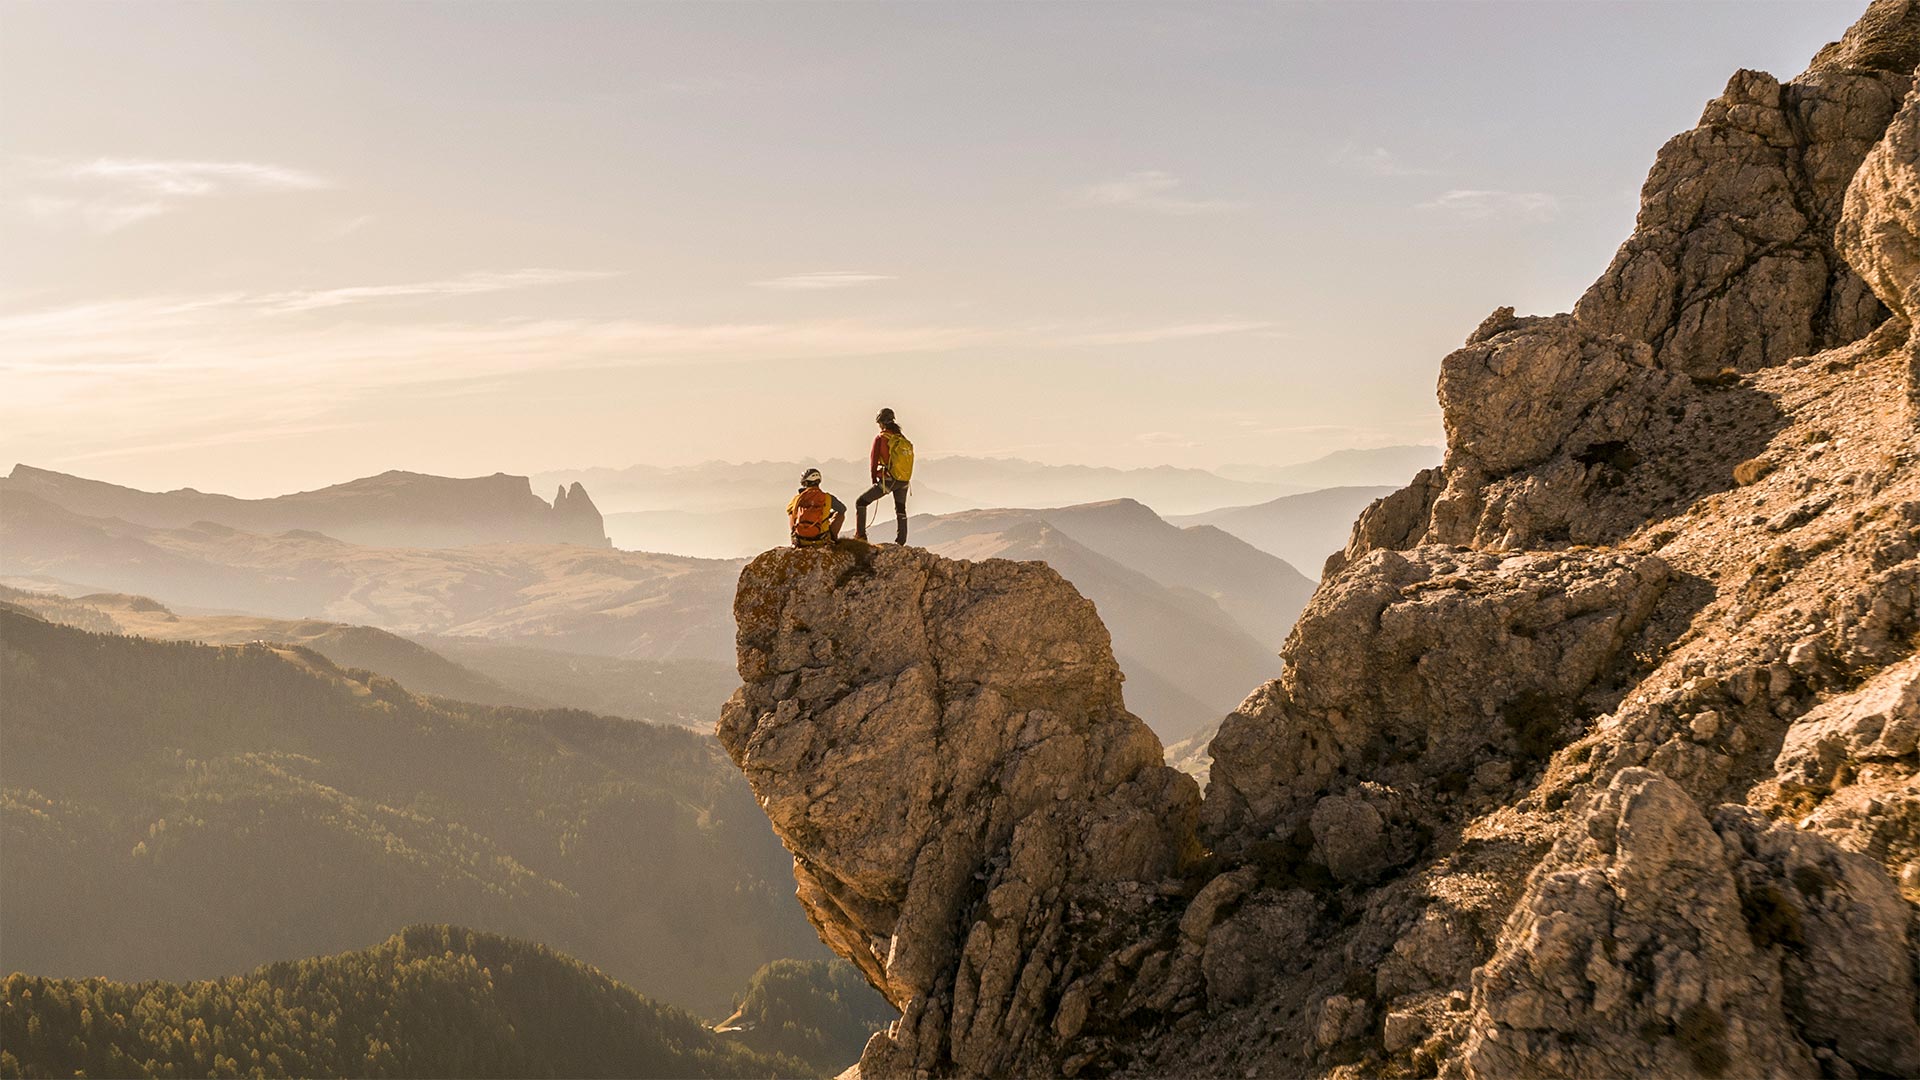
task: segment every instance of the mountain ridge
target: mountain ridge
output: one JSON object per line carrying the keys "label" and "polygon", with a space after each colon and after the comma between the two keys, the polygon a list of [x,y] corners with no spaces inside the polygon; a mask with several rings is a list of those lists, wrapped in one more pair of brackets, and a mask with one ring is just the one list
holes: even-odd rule
{"label": "mountain ridge", "polygon": [[485,477],[453,478],[396,470],[316,489],[263,499],[244,499],[183,488],[167,492],[148,492],[17,463],[9,475],[0,479],[0,490],[36,496],[82,516],[116,519],[152,527],[179,528],[209,522],[254,532],[310,531],[350,542],[378,546],[455,547],[512,541],[569,543],[595,547],[609,547],[600,513],[579,483],[560,489],[551,505],[534,495],[529,478],[497,473]]}
{"label": "mountain ridge", "polygon": [[1285,561],[1308,574],[1318,575],[1328,557],[1344,548],[1354,518],[1373,501],[1398,491],[1398,487],[1340,486],[1281,497],[1255,505],[1223,508],[1201,514],[1170,517],[1170,523],[1184,527],[1201,525],[1217,527]]}
{"label": "mountain ridge", "polygon": [[0,742],[6,781],[0,792],[0,904],[7,912],[0,967],[50,976],[210,978],[282,957],[323,954],[381,938],[407,922],[451,922],[538,940],[591,962],[650,995],[719,1015],[738,986],[769,959],[820,954],[796,910],[777,845],[710,738],[683,729],[562,709],[491,707],[417,695],[389,678],[341,667],[304,646],[261,643],[221,646],[156,641],[54,625],[0,602],[0,678],[7,688]]}

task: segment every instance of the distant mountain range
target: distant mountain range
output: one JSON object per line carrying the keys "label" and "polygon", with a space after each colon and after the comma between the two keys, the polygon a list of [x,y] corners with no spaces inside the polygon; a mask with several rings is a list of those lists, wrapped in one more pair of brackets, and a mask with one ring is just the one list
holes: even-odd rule
{"label": "distant mountain range", "polygon": [[0,492],[37,496],[77,514],[161,528],[180,528],[205,521],[260,534],[306,529],[352,543],[377,546],[442,548],[513,542],[578,544],[594,547],[609,547],[599,511],[580,484],[559,487],[552,505],[534,495],[527,478],[504,474],[460,479],[393,471],[313,491],[252,500],[185,489],[161,493],[146,492],[20,464],[0,482]]}
{"label": "distant mountain range", "polygon": [[654,660],[689,658],[731,661],[733,632],[729,606],[739,564],[560,544],[510,544],[452,549],[365,547],[307,530],[262,535],[208,522],[171,529],[79,514],[14,488],[0,488],[0,574],[151,596],[172,606],[370,625],[401,633],[504,640],[567,651]]}
{"label": "distant mountain range", "polygon": [[0,843],[0,969],[49,976],[190,979],[245,970],[263,962],[361,947],[413,922],[451,922],[541,941],[586,960],[648,995],[723,1016],[737,990],[770,959],[826,955],[791,899],[790,860],[713,739],[689,731],[572,711],[491,707],[417,696],[391,678],[343,669],[302,646],[164,643],[55,625],[0,600],[0,684],[5,686]]}
{"label": "distant mountain range", "polygon": [[[264,639],[304,645],[342,664],[389,674],[424,692],[496,704],[558,704],[705,727],[733,684],[734,634],[730,604],[741,562],[570,545],[517,543],[444,548],[360,546],[310,529],[261,534],[211,522],[161,527],[88,514],[54,502],[77,491],[76,506],[99,508],[94,489],[83,483],[43,486],[44,495],[0,485],[0,575],[41,592],[134,594],[153,603],[93,596],[97,625],[54,614],[76,624],[171,639],[237,642]],[[1175,527],[1137,499],[1118,499],[1049,509],[994,509],[916,516],[910,540],[956,557],[1046,559],[1100,606],[1127,676],[1129,704],[1169,740],[1218,719],[1238,703],[1239,692],[1278,673],[1277,650],[1312,589],[1312,581],[1285,561],[1213,526]],[[772,519],[760,544],[778,546],[785,533],[778,506],[752,512]],[[1351,515],[1325,510],[1322,532],[1342,534]]]}
{"label": "distant mountain range", "polygon": [[1212,527],[1183,529],[1170,525],[1138,502],[1122,501],[1045,510],[988,510],[914,519],[910,524],[910,540],[948,557],[1035,559],[1049,563],[1095,603],[1113,638],[1116,657],[1127,677],[1128,707],[1170,741],[1231,711],[1247,688],[1279,674],[1278,647],[1313,590],[1313,583],[1286,563]]}
{"label": "distant mountain range", "polygon": [[1422,444],[1339,450],[1309,461],[1286,466],[1226,465],[1214,471],[1222,477],[1246,483],[1283,485],[1302,491],[1334,487],[1377,486],[1404,487],[1417,472],[1440,464],[1444,453],[1442,447]]}
{"label": "distant mountain range", "polygon": [[585,655],[441,636],[414,640],[378,628],[311,619],[283,619],[250,615],[183,615],[150,598],[113,592],[67,597],[0,586],[0,598],[47,620],[98,632],[128,634],[156,640],[232,644],[262,641],[304,646],[344,668],[360,668],[393,678],[419,693],[479,704],[541,708],[572,707],[603,714],[710,730],[718,705],[739,682],[731,664],[712,659],[643,660]]}
{"label": "distant mountain range", "polygon": [[[1169,512],[1197,512],[1226,505],[1249,503],[1304,489],[1289,486],[1227,479],[1204,470],[1168,467],[1130,469],[1044,464],[1017,459],[941,456],[922,452],[914,474],[914,510],[939,513],[984,507],[1016,505],[1057,505],[1131,498]],[[534,474],[541,484],[584,483],[591,486],[612,513],[667,510],[699,513],[783,506],[802,469],[821,468],[826,488],[849,500],[868,487],[866,459],[798,459],[737,464],[717,462],[678,467],[636,466],[620,469],[599,468]]]}
{"label": "distant mountain range", "polygon": [[1226,508],[1202,514],[1171,517],[1169,521],[1179,526],[1213,525],[1282,560],[1317,578],[1328,556],[1345,548],[1351,529],[1360,512],[1376,500],[1395,491],[1398,487],[1335,487],[1280,498],[1252,506]]}
{"label": "distant mountain range", "polygon": [[[1419,469],[1439,461],[1435,447],[1416,446],[1343,451],[1309,462],[1269,470],[1240,465],[1219,471],[1167,467],[1128,469],[1042,464],[1014,458],[924,457],[917,470],[910,509],[916,513],[942,514],[984,508],[1062,506],[1132,498],[1163,515],[1191,517],[1226,507],[1243,507],[1320,488],[1347,485],[1403,486]],[[665,467],[602,468],[535,474],[539,484],[586,483],[606,508],[605,527],[615,546],[633,550],[662,551],[713,558],[743,558],[785,541],[784,504],[803,468],[821,468],[826,488],[849,502],[869,486],[864,459],[800,460]],[[1302,568],[1316,573],[1324,552]]]}

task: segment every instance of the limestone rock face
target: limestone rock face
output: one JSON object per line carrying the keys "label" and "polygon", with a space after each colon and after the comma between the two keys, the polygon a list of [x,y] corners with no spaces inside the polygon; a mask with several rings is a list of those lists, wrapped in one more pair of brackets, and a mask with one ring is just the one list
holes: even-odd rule
{"label": "limestone rock face", "polygon": [[1336,877],[1364,877],[1372,856],[1345,850],[1386,827],[1377,807],[1327,803],[1366,771],[1402,789],[1468,773],[1488,759],[1538,758],[1551,747],[1565,713],[1644,621],[1667,582],[1668,569],[1658,557],[1553,553],[1513,555],[1424,546],[1403,552],[1374,551],[1323,585],[1284,648],[1287,673],[1255,694],[1224,722],[1212,746],[1213,763],[1204,819],[1213,844],[1230,848],[1267,834],[1292,832],[1306,816],[1344,824],[1315,829],[1338,839],[1342,854],[1321,842]]}
{"label": "limestone rock face", "polygon": [[742,572],[735,604],[742,687],[724,708],[717,734],[746,776],[794,860],[800,898],[827,943],[858,966],[905,1015],[892,1034],[875,1037],[862,1062],[876,1076],[921,1069],[986,1074],[1047,1057],[1062,990],[1079,974],[1062,928],[1071,906],[1126,905],[1195,857],[1196,784],[1162,763],[1159,741],[1122,704],[1120,675],[1095,608],[1044,563],[950,561],[919,550],[849,546],[839,549],[780,549],[761,555]]}
{"label": "limestone rock face", "polygon": [[1656,380],[1652,347],[1635,340],[1586,332],[1568,315],[1548,319],[1511,320],[1498,332],[1471,342],[1442,362],[1438,390],[1450,451],[1470,458],[1486,471],[1502,475],[1545,461],[1580,432],[1589,442],[1624,439],[1643,418],[1622,407],[1652,395],[1618,395],[1624,384]]}
{"label": "limestone rock face", "polygon": [[1880,862],[1910,900],[1920,901],[1920,657],[1912,657],[1881,672],[1852,693],[1835,697],[1813,708],[1788,728],[1774,766],[1778,786],[1795,809],[1814,808],[1800,823],[1847,850],[1862,853]]}
{"label": "limestone rock face", "polygon": [[1822,794],[1831,793],[1843,775],[1850,780],[1867,771],[1892,769],[1909,774],[1920,765],[1920,656],[1901,663],[1881,673],[1855,693],[1836,698],[1808,712],[1790,728],[1774,765],[1784,787]]}
{"label": "limestone rock face", "polygon": [[1727,366],[1746,371],[1855,340],[1879,323],[1886,313],[1835,248],[1834,235],[1849,182],[1905,96],[1920,58],[1920,11],[1904,0],[1878,0],[1845,39],[1821,53],[1806,73],[1783,85],[1762,72],[1739,71],[1693,129],[1662,148],[1643,189],[1638,225],[1609,268],[1576,305],[1578,319],[1595,330],[1649,343],[1663,367],[1709,375]]}
{"label": "limestone rock face", "polygon": [[1463,1055],[1469,1076],[1617,1075],[1714,1076],[1813,1075],[1818,1071],[1807,1044],[1831,1045],[1852,1068],[1907,1074],[1920,1064],[1920,1027],[1915,1027],[1912,961],[1905,942],[1909,914],[1878,867],[1815,837],[1733,807],[1709,820],[1680,787],[1657,773],[1632,768],[1619,773],[1534,872],[1490,962],[1474,976],[1472,1029]]}
{"label": "limestone rock face", "polygon": [[1868,154],[1848,189],[1844,213],[1837,230],[1837,245],[1883,303],[1909,321],[1920,315],[1920,297],[1913,293],[1920,278],[1920,92],[1912,92],[1887,129],[1884,139]]}
{"label": "limestone rock face", "polygon": [[1653,347],[1618,335],[1596,333],[1571,315],[1508,320],[1497,328],[1484,324],[1466,346],[1442,360],[1438,392],[1450,448],[1440,485],[1426,504],[1426,521],[1413,542],[1524,549],[1554,542],[1607,542],[1643,519],[1648,505],[1676,495],[1676,485],[1634,470],[1657,446],[1680,440],[1701,441],[1702,395],[1690,379],[1655,367]]}

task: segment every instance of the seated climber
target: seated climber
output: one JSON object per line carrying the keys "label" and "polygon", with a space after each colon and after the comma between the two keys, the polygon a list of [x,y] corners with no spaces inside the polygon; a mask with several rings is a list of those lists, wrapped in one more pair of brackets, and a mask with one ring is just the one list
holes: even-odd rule
{"label": "seated climber", "polygon": [[870,448],[870,471],[873,487],[856,499],[855,539],[866,540],[867,507],[887,493],[892,493],[897,522],[895,544],[906,544],[908,524],[906,505],[914,458],[912,442],[904,436],[891,408],[882,408],[874,420],[880,429]]}
{"label": "seated climber", "polygon": [[799,491],[789,503],[787,510],[793,544],[797,547],[826,545],[836,542],[846,515],[845,503],[821,489],[822,475],[818,469],[809,468],[802,474]]}

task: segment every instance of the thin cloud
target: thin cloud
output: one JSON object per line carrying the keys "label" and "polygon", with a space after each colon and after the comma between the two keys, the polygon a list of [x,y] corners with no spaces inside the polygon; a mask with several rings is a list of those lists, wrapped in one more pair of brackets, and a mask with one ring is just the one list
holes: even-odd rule
{"label": "thin cloud", "polygon": [[1067,338],[1062,343],[1078,345],[1119,345],[1148,343],[1171,340],[1255,332],[1265,330],[1275,324],[1261,321],[1234,321],[1228,322],[1192,323],[1118,331],[1089,333]]}
{"label": "thin cloud", "polygon": [[[430,320],[356,319],[349,305],[399,296],[457,295],[497,288],[550,283],[593,272],[529,271],[464,275],[435,282],[269,293],[235,292],[142,297],[0,312],[0,428],[20,445],[62,445],[68,454],[99,454],[205,438],[206,431],[317,424],[363,403],[415,388],[447,393],[477,381],[525,387],[527,378],[556,372],[702,363],[779,363],[871,357],[928,358],[959,353],[1032,351],[1201,337],[1265,324],[1216,322],[1133,328],[1044,324],[997,326],[846,318],[692,323],[650,322],[625,318],[516,318],[506,314]],[[301,320],[293,333],[281,319]]]}
{"label": "thin cloud", "polygon": [[[347,305],[394,298],[471,294],[605,276],[603,271],[533,270],[471,274],[433,282],[284,292],[151,296],[0,313],[0,398],[15,412],[84,402],[112,388],[115,401],[153,400],[177,392],[188,399],[214,385],[233,396],[357,395],[387,387],[537,371],[651,364],[772,361],[947,353],[967,349],[1046,349],[1139,344],[1247,332],[1270,325],[1252,321],[1191,323],[1114,329],[1036,325],[1004,327],[848,319],[669,324],[627,319],[496,318],[396,322],[337,318]],[[262,322],[262,317],[298,316],[308,321],[296,335]]]}
{"label": "thin cloud", "polygon": [[862,271],[816,271],[785,276],[751,283],[757,287],[784,290],[812,290],[844,288],[864,285],[876,282],[894,280],[892,275],[871,273]]}
{"label": "thin cloud", "polygon": [[175,210],[193,201],[252,192],[312,191],[332,187],[330,182],[314,174],[281,165],[239,161],[188,161],[115,158],[98,158],[86,162],[34,160],[25,162],[31,191],[16,200],[16,208],[31,219],[52,228],[76,228],[99,234],[111,233]]}
{"label": "thin cloud", "polygon": [[165,203],[153,200],[135,201],[101,198],[88,199],[47,195],[33,195],[20,200],[19,206],[27,216],[43,224],[57,228],[76,226],[89,232],[110,233],[164,213],[168,208]]}
{"label": "thin cloud", "polygon": [[618,272],[529,268],[504,272],[473,272],[453,278],[421,282],[270,293],[251,298],[250,302],[274,312],[301,312],[388,299],[461,296],[548,285],[561,284],[616,276]]}
{"label": "thin cloud", "polygon": [[360,214],[317,227],[314,233],[315,239],[324,242],[337,241],[359,232],[376,220],[372,214]]}
{"label": "thin cloud", "polygon": [[1560,203],[1556,196],[1542,192],[1519,192],[1496,190],[1454,189],[1419,204],[1417,209],[1439,212],[1474,221],[1513,220],[1540,222],[1553,220],[1559,215]]}
{"label": "thin cloud", "polygon": [[1081,189],[1076,194],[1077,201],[1084,205],[1130,209],[1174,215],[1196,215],[1228,212],[1246,209],[1248,203],[1221,199],[1200,199],[1185,197],[1175,193],[1184,183],[1177,177],[1164,171],[1149,170],[1094,184]]}
{"label": "thin cloud", "polygon": [[1133,441],[1145,445],[1163,447],[1192,448],[1201,445],[1189,437],[1180,433],[1165,431],[1152,431],[1136,435]]}
{"label": "thin cloud", "polygon": [[1435,174],[1437,170],[1408,164],[1388,149],[1380,146],[1364,147],[1352,141],[1341,147],[1333,156],[1332,163],[1348,170],[1379,177],[1425,176]]}
{"label": "thin cloud", "polygon": [[102,158],[90,162],[65,164],[53,170],[54,175],[73,180],[106,182],[149,193],[158,197],[197,197],[245,189],[313,190],[331,187],[329,182],[311,173],[278,165],[249,162],[178,161]]}
{"label": "thin cloud", "polygon": [[[331,433],[364,426],[358,423],[332,422],[292,423],[281,420],[243,427],[224,427],[216,432],[157,443],[142,439],[90,451],[65,455],[52,460],[56,464],[76,464],[99,460],[229,445],[250,444],[309,435]],[[290,415],[305,416],[305,411],[297,411]]]}

